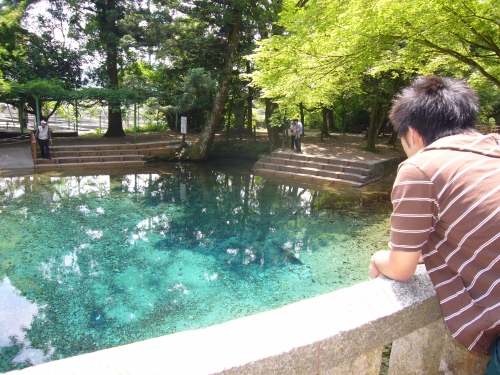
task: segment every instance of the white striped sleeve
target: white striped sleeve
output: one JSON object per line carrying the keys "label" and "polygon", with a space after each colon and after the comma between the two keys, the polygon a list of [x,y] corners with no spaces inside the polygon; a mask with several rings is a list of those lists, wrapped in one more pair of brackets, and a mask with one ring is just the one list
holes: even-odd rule
{"label": "white striped sleeve", "polygon": [[392,250],[407,251],[415,251],[422,250],[426,247],[430,233],[434,230],[435,222],[439,210],[434,191],[434,186],[429,177],[420,169],[410,164],[406,163],[399,170],[393,189],[391,198],[393,206],[393,213],[391,216],[391,240],[389,245]]}

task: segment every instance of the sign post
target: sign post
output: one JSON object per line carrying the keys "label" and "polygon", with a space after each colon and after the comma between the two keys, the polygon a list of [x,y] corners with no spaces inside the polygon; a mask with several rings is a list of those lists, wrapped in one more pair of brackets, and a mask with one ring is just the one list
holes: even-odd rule
{"label": "sign post", "polygon": [[185,136],[187,133],[187,117],[183,116],[181,118],[181,129],[182,139],[182,143],[185,143]]}
{"label": "sign post", "polygon": [[137,142],[137,105],[138,104],[134,103],[134,140],[136,144]]}

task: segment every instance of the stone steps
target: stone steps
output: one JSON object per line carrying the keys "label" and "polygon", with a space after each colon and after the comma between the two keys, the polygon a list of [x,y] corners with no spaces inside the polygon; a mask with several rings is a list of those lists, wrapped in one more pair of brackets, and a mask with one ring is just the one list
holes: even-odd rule
{"label": "stone steps", "polygon": [[398,165],[404,158],[373,161],[364,161],[322,156],[317,156],[288,152],[282,152],[278,151],[256,162],[253,168],[254,173],[262,175],[269,174],[274,176],[311,181],[315,182],[340,184],[355,187],[360,187],[382,178],[396,169]]}
{"label": "stone steps", "polygon": [[70,163],[55,163],[39,164],[35,165],[35,170],[47,170],[60,169],[69,168],[67,169],[76,168],[93,168],[116,167],[121,167],[144,166],[145,161],[139,161],[100,161],[92,162]]}
{"label": "stone steps", "polygon": [[41,169],[82,168],[119,167],[142,166],[146,163],[147,159],[159,155],[167,155],[171,154],[177,150],[181,144],[180,142],[164,141],[160,142],[155,142],[131,144],[115,144],[54,146],[50,147],[51,159],[43,159],[40,157],[34,160],[35,169]]}

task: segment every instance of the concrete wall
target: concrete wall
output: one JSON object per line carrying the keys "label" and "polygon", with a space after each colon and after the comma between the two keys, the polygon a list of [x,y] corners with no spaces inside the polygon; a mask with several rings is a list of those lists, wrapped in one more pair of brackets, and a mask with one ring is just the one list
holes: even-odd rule
{"label": "concrete wall", "polygon": [[265,375],[274,374],[292,375],[297,374],[343,374],[379,374],[383,345],[394,342],[390,365],[390,374],[447,374],[481,374],[488,357],[473,355],[453,342],[444,327],[437,299],[430,281],[420,265],[417,274],[408,282],[396,282],[383,278],[363,283],[331,293],[289,305],[279,309],[235,320],[203,329],[183,332],[41,365],[22,370],[20,375],[37,374],[187,374],[191,375],[218,374],[230,375],[259,374]]}

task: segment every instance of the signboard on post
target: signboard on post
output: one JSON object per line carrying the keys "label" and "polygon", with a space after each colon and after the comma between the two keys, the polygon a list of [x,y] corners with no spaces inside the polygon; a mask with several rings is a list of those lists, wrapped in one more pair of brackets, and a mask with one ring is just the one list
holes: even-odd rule
{"label": "signboard on post", "polygon": [[187,117],[182,116],[181,119],[181,134],[187,134]]}

